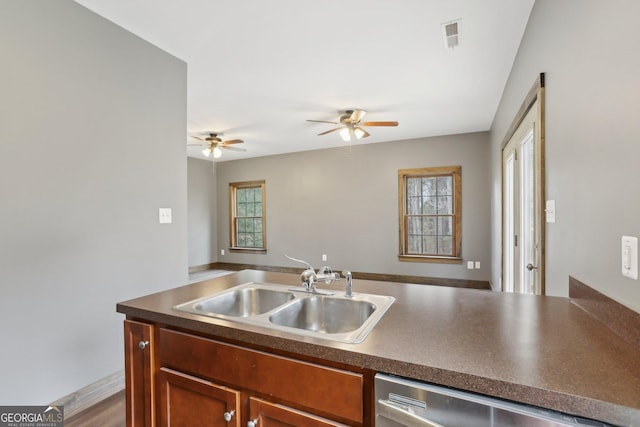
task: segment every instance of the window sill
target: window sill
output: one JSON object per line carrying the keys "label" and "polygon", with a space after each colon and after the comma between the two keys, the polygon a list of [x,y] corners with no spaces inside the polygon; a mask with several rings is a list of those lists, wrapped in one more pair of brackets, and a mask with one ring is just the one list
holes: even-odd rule
{"label": "window sill", "polygon": [[252,248],[234,247],[230,247],[229,250],[230,252],[239,253],[251,253],[266,254],[268,249],[264,248]]}
{"label": "window sill", "polygon": [[408,262],[419,262],[434,263],[457,264],[462,264],[463,259],[459,257],[441,256],[432,256],[410,255],[399,255],[398,257],[399,261]]}

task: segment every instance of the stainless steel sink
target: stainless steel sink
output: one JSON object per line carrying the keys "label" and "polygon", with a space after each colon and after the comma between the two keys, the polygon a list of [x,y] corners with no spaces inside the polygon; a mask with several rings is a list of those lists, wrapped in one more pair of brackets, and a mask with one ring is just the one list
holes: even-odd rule
{"label": "stainless steel sink", "polygon": [[270,311],[295,298],[294,294],[286,290],[276,289],[264,284],[260,284],[250,283],[206,298],[193,301],[174,307],[177,309],[198,314],[227,316],[238,317],[247,317],[259,315]]}
{"label": "stainless steel sink", "polygon": [[251,282],[202,298],[174,306],[175,310],[269,328],[273,331],[289,333],[348,343],[362,342],[396,299],[388,296],[355,293],[350,299],[338,292],[332,296],[310,293],[280,285]]}
{"label": "stainless steel sink", "polygon": [[311,296],[297,301],[284,307],[269,317],[270,321],[278,325],[318,332],[328,334],[351,332],[361,327],[376,310],[376,305],[371,302],[323,296]]}

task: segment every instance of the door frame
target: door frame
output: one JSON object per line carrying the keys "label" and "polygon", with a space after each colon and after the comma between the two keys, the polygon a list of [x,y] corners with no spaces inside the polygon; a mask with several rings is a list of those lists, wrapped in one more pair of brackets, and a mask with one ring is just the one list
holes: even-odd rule
{"label": "door frame", "polygon": [[501,223],[500,236],[501,254],[500,291],[504,291],[503,275],[504,271],[504,226],[505,219],[503,214],[505,201],[504,186],[505,173],[504,169],[503,154],[505,148],[516,132],[533,105],[537,103],[536,133],[534,131],[534,137],[540,148],[539,170],[540,176],[540,195],[541,199],[540,208],[540,233],[541,237],[540,244],[540,258],[538,268],[540,280],[540,294],[545,296],[546,292],[545,282],[546,260],[546,246],[545,242],[546,238],[545,203],[546,198],[545,175],[545,99],[545,74],[540,72],[525,98],[505,135],[500,146],[501,192]]}

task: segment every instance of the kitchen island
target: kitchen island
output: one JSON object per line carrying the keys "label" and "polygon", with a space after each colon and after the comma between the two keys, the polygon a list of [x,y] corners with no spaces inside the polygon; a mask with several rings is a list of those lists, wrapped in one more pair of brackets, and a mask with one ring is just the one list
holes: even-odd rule
{"label": "kitchen island", "polygon": [[[204,361],[197,366],[187,359],[201,357],[203,352],[218,352],[231,357],[252,359],[252,369],[267,353],[286,363],[296,360],[320,370],[308,375],[332,375],[336,369],[362,376],[362,418],[357,420],[348,413],[338,414],[337,421],[355,425],[370,425],[372,421],[372,374],[383,372],[545,408],[623,426],[640,425],[640,352],[568,298],[532,296],[477,290],[359,280],[353,280],[353,292],[394,296],[396,300],[365,340],[357,344],[349,344],[177,311],[172,306],[213,294],[243,283],[254,282],[299,286],[299,275],[247,270],[237,273],[139,298],[118,304],[117,308],[136,328],[127,335],[125,347],[130,353],[139,340],[141,349],[147,345],[152,348],[145,360],[136,354],[127,354],[127,375],[138,374],[148,383],[145,388],[127,378],[128,387],[139,386],[134,390],[128,390],[128,419],[135,419],[135,411],[163,425],[161,405],[166,405],[168,386],[154,385],[155,376],[163,380],[177,365],[179,360],[189,366],[184,369],[190,377],[203,370],[206,378],[224,375],[210,370]],[[184,347],[186,334],[195,338],[197,348],[182,350],[177,357],[172,351]],[[341,292],[344,284],[340,283],[321,287]],[[249,378],[237,387],[256,389]],[[258,397],[270,396],[271,390],[256,390]],[[347,375],[344,387],[348,389],[355,380]],[[297,411],[296,397],[285,397]],[[303,402],[299,406],[314,413],[314,408]],[[222,385],[227,388],[231,379],[221,378]],[[326,415],[330,410],[320,408],[316,414]],[[162,360],[170,360],[164,369]],[[235,400],[244,401],[243,393]],[[243,375],[235,371],[233,378]]]}

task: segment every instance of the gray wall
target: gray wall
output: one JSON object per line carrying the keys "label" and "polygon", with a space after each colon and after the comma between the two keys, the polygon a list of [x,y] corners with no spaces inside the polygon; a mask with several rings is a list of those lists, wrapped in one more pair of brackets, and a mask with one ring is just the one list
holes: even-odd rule
{"label": "gray wall", "polygon": [[[122,315],[115,313],[116,302],[187,282],[186,181],[185,141],[186,117],[186,64],[119,28],[71,1],[38,1],[4,0],[0,4],[0,186],[1,214],[0,227],[0,340],[0,403],[5,404],[46,404],[123,368]],[[158,207],[173,207],[173,225],[158,225]]]}
{"label": "gray wall", "polygon": [[566,296],[568,291],[568,276],[572,275],[635,310],[640,312],[640,282],[625,278],[621,274],[620,238],[624,235],[640,236],[640,199],[636,186],[640,181],[640,58],[638,54],[640,3],[635,0],[620,0],[613,2],[598,0],[537,0],[491,130],[492,200],[493,283],[500,277],[500,142],[538,72],[546,72],[546,171],[547,199],[556,199],[557,223],[547,225],[547,288],[549,294]]}
{"label": "gray wall", "polygon": [[188,157],[188,265],[192,267],[206,265],[217,261],[217,228],[215,224],[216,218],[216,194],[215,175],[212,170],[212,162]]}
{"label": "gray wall", "polygon": [[[328,254],[328,263],[336,270],[349,269],[353,271],[486,280],[490,278],[490,224],[488,132],[391,142],[305,152],[219,163],[216,167],[218,199],[218,249],[229,249],[229,233],[228,183],[239,181],[266,179],[268,254],[227,253],[217,257],[219,261],[281,266],[301,266],[286,259],[285,254],[306,260],[317,268],[322,265],[321,254]],[[465,265],[405,262],[398,262],[398,169],[461,164],[463,200],[462,249],[465,260],[481,261],[481,270],[467,270]]]}

